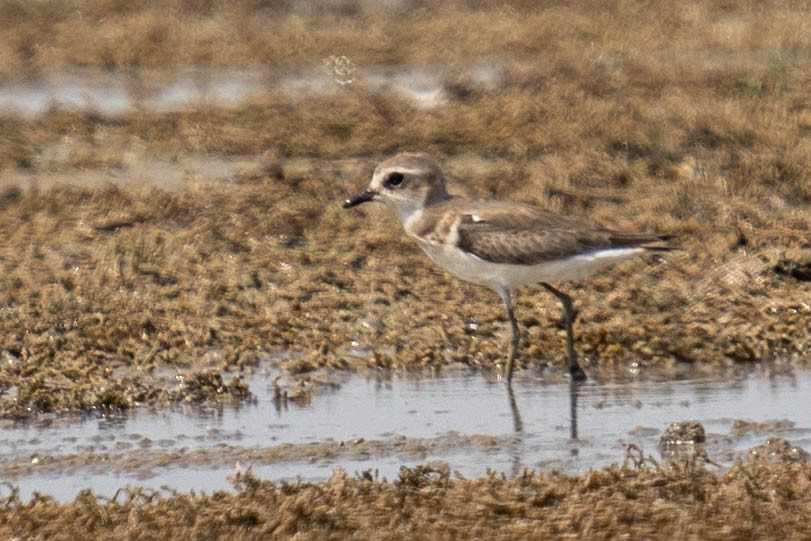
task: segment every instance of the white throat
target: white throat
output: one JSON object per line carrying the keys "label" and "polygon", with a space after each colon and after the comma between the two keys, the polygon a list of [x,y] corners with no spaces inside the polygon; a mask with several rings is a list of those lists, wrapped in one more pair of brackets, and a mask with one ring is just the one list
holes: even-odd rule
{"label": "white throat", "polygon": [[424,208],[424,202],[418,199],[402,198],[403,199],[391,200],[387,200],[386,203],[393,208],[401,222],[406,227],[421,215]]}

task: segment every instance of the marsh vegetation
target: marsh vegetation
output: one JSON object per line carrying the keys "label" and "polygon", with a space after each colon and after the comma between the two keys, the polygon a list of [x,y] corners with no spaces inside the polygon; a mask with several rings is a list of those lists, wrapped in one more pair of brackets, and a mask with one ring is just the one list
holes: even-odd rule
{"label": "marsh vegetation", "polygon": [[[128,106],[111,112],[90,99],[81,108],[54,105],[32,115],[3,105],[0,121],[0,417],[20,421],[58,414],[167,407],[179,403],[241,403],[252,396],[238,374],[272,360],[295,382],[320,369],[351,371],[436,369],[459,364],[499,371],[508,327],[494,293],[452,279],[433,267],[385,212],[372,209],[346,214],[339,203],[365,184],[376,161],[407,148],[430,151],[448,168],[452,189],[478,196],[526,201],[617,227],[677,234],[682,251],[622,265],[605,274],[570,286],[579,310],[577,347],[587,372],[599,380],[638,367],[667,370],[684,363],[708,368],[759,362],[788,372],[811,361],[811,13],[806,2],[529,2],[252,2],[72,2],[0,2],[0,87],[111,73],[123,85]],[[201,533],[249,538],[274,535],[413,537],[578,535],[584,537],[752,538],[809,536],[809,463],[755,461],[720,474],[702,467],[617,466],[578,477],[540,471],[513,478],[456,479],[448,472],[406,469],[395,483],[336,474],[324,483],[280,484],[239,475],[234,492],[200,495],[127,492],[108,502],[87,492],[66,506],[42,497],[24,503],[13,494],[3,501],[2,535],[47,537],[81,527],[84,535],[194,536]],[[517,296],[516,313],[527,332],[517,363],[527,370],[563,366],[564,350],[557,306],[541,289],[529,288]],[[233,69],[262,83],[233,102],[199,99],[174,108],[150,106],[150,99],[181,74],[205,82]],[[169,386],[161,375],[168,370],[183,375]]]}

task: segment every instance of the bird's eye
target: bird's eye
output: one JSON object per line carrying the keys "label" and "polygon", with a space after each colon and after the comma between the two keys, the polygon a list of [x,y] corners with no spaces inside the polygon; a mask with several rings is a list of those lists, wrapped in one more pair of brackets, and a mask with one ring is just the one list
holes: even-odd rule
{"label": "bird's eye", "polygon": [[391,187],[396,187],[402,184],[404,180],[404,175],[398,172],[394,172],[389,174],[386,178],[385,182],[386,186]]}

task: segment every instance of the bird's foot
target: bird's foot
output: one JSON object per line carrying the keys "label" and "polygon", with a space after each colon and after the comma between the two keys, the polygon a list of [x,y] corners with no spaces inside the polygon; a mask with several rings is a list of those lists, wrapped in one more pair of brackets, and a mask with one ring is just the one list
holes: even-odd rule
{"label": "bird's foot", "polygon": [[572,382],[577,382],[577,383],[586,381],[588,379],[586,374],[580,367],[579,365],[575,365],[570,368],[570,377]]}

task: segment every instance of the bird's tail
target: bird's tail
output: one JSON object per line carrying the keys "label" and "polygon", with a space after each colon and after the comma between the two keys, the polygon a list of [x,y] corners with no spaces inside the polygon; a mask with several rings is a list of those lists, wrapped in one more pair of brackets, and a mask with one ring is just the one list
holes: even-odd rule
{"label": "bird's tail", "polygon": [[677,237],[671,234],[655,235],[630,233],[612,232],[611,237],[611,241],[612,247],[623,248],[638,247],[654,252],[666,252],[679,249],[669,242]]}

